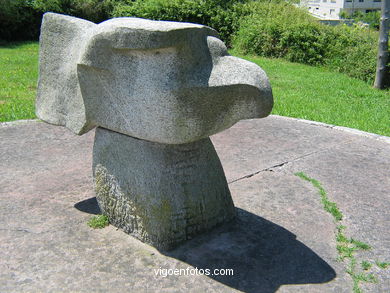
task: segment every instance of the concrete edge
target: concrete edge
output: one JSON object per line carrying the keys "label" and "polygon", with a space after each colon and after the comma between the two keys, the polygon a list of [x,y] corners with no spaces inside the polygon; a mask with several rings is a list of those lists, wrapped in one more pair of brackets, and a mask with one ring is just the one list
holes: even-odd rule
{"label": "concrete edge", "polygon": [[[340,126],[333,125],[315,121],[308,120],[297,118],[283,116],[275,115],[268,115],[272,117],[279,119],[292,120],[312,125],[322,127],[334,129],[340,131],[346,132],[357,135],[381,141],[390,144],[390,137],[380,135],[363,131],[356,129]],[[36,119],[29,119],[25,120],[18,120],[7,122],[0,122],[0,127],[7,127],[11,126],[20,125],[32,122],[43,122],[42,120]]]}
{"label": "concrete edge", "polygon": [[340,131],[347,132],[351,134],[353,134],[365,137],[377,140],[390,144],[390,137],[379,135],[380,134],[371,133],[363,131],[357,129],[340,126],[333,125],[315,121],[308,120],[297,118],[283,116],[275,115],[269,115],[271,116],[278,119],[292,120],[312,125],[322,127],[333,129]]}
{"label": "concrete edge", "polygon": [[43,122],[42,120],[36,119],[28,119],[24,120],[17,120],[6,122],[0,122],[0,127],[8,127],[18,125],[26,124],[32,122]]}

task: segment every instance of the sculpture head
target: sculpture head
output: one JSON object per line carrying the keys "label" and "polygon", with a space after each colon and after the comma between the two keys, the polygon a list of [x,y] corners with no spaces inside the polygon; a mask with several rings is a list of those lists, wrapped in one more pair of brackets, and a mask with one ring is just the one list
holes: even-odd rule
{"label": "sculpture head", "polygon": [[167,144],[179,144],[195,141],[209,136],[230,127],[241,119],[266,117],[270,112],[273,104],[271,89],[264,71],[253,63],[228,55],[226,48],[213,29],[200,25],[185,23],[146,20],[137,18],[116,18],[97,24],[76,18],[47,12],[44,16],[41,32],[40,45],[40,71],[37,102],[37,117],[50,123],[66,126],[77,134],[82,134],[97,126],[142,139]]}

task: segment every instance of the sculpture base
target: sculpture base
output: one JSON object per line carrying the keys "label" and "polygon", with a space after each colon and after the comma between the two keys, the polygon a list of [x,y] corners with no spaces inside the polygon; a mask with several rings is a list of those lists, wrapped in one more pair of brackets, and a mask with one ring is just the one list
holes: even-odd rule
{"label": "sculpture base", "polygon": [[93,157],[94,180],[97,200],[103,213],[109,217],[110,223],[139,239],[161,250],[168,250],[174,248],[180,243],[231,219],[235,217],[235,210],[225,176],[218,156],[209,138],[186,144],[176,145],[161,144],[138,139],[124,135],[102,128],[96,129]]}

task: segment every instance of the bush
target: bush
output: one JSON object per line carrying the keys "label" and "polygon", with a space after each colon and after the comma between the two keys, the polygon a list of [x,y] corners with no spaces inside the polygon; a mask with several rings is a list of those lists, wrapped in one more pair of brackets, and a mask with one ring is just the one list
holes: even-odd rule
{"label": "bush", "polygon": [[303,11],[287,3],[268,3],[254,2],[247,5],[251,7],[252,13],[243,18],[239,29],[233,38],[233,47],[242,54],[253,54],[266,57],[284,58],[290,61],[315,65],[325,65],[338,71],[369,82],[373,82],[376,65],[376,56],[378,33],[360,26],[349,27],[344,25],[335,27],[323,25]]}
{"label": "bush", "polygon": [[339,72],[345,73],[352,77],[354,77],[371,83],[374,81],[376,68],[376,61],[378,45],[378,33],[367,28],[356,26],[350,27],[343,25],[345,26],[337,26],[332,28],[332,40],[327,47],[327,54],[325,62],[325,65]]}
{"label": "bush", "polygon": [[340,12],[340,17],[344,19],[352,19],[357,22],[361,22],[369,24],[369,27],[373,29],[379,30],[380,23],[381,11],[377,10],[379,11],[373,11],[366,13],[360,12],[362,11],[357,11],[350,15],[344,11]]}
{"label": "bush", "polygon": [[42,13],[49,11],[73,16],[78,17],[92,21],[97,23],[106,20],[112,12],[113,6],[115,2],[114,0],[33,0],[32,3],[34,9]]}
{"label": "bush", "polygon": [[285,58],[290,61],[310,64],[314,65],[323,63],[328,35],[321,25],[305,12],[287,3],[261,3],[257,2],[250,5],[252,8],[252,14],[244,18],[240,28],[234,38],[234,47],[244,54],[254,54],[267,57]]}
{"label": "bush", "polygon": [[100,22],[108,18],[112,11],[114,3],[119,1],[109,0],[16,0],[0,0],[0,18],[2,22],[0,29],[0,39],[7,40],[34,40],[38,39],[41,20],[43,13],[50,11],[79,17],[95,22]]}
{"label": "bush", "polygon": [[156,20],[164,20],[188,22],[201,24],[209,26],[217,30],[220,34],[220,38],[228,44],[230,43],[230,38],[233,33],[238,27],[239,20],[244,11],[245,7],[243,4],[246,0],[207,0],[151,0],[145,1],[140,0],[136,1],[128,1],[115,6],[111,17],[123,17],[127,16],[138,17]]}
{"label": "bush", "polygon": [[379,31],[380,25],[381,11],[377,10],[379,11],[374,11],[366,13],[365,13],[361,19],[357,19],[363,22],[368,23],[370,27],[375,29]]}
{"label": "bush", "polygon": [[306,24],[298,24],[291,25],[290,30],[284,31],[281,41],[281,46],[287,48],[286,59],[293,62],[305,63],[315,65],[324,63],[324,57],[326,53],[327,43],[329,41],[329,37],[326,33],[326,31],[321,30],[319,26],[315,24],[310,23]]}
{"label": "bush", "polygon": [[0,31],[0,40],[23,40],[36,39],[39,33],[39,29],[41,16],[33,7],[31,1],[25,0],[21,0],[17,1],[13,0],[0,0],[0,18],[1,22]]}

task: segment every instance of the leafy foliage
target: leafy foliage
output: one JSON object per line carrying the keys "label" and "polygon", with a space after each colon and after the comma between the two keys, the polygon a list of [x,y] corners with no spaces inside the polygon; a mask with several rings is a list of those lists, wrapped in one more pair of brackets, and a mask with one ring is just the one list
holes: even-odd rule
{"label": "leafy foliage", "polygon": [[41,16],[32,6],[32,1],[26,0],[21,0],[17,1],[13,0],[0,0],[0,19],[1,23],[0,28],[0,40],[19,40],[36,38],[39,32],[39,27]]}
{"label": "leafy foliage", "polygon": [[319,24],[306,13],[286,3],[274,4],[276,3],[264,3],[256,2],[251,5],[253,13],[243,19],[241,27],[235,36],[233,43],[234,47],[244,54],[255,54],[261,56],[279,58],[283,57],[290,61],[315,65],[323,63],[323,57],[325,54],[325,45],[327,41],[327,36]]}
{"label": "leafy foliage", "polygon": [[356,26],[350,27],[346,26],[330,28],[330,33],[332,37],[326,49],[327,53],[326,57],[325,64],[336,71],[348,74],[350,76],[372,83],[375,77],[376,65],[377,47],[378,33],[363,27]]}
{"label": "leafy foliage", "polygon": [[114,3],[119,1],[109,0],[16,0],[0,0],[0,17],[2,24],[0,27],[0,39],[7,40],[33,40],[38,38],[42,14],[49,11],[59,13],[80,17],[91,21],[98,22],[102,21],[108,18],[111,11],[112,11]]}
{"label": "leafy foliage", "polygon": [[374,29],[379,30],[380,21],[381,13],[378,9],[378,11],[373,11],[366,13],[364,13],[358,10],[354,12],[351,16],[343,10],[341,14],[340,12],[340,17],[346,19],[352,19],[358,22],[361,22],[369,24],[369,27]]}
{"label": "leafy foliage", "polygon": [[238,27],[240,16],[245,12],[250,13],[244,4],[245,0],[193,0],[151,0],[145,1],[139,0],[137,1],[129,1],[121,3],[114,8],[112,15],[114,17],[119,17],[130,16],[158,20],[182,21],[202,24],[212,27],[218,31],[222,40],[229,44],[230,42],[230,37]]}
{"label": "leafy foliage", "polygon": [[101,229],[109,225],[109,220],[108,216],[104,215],[97,215],[92,217],[91,217],[89,221],[86,223],[92,228],[97,229]]}
{"label": "leafy foliage", "polygon": [[95,22],[100,22],[107,19],[113,8],[115,1],[113,0],[33,0],[32,5],[34,9],[42,13],[48,11],[66,14],[86,19]]}
{"label": "leafy foliage", "polygon": [[287,3],[254,2],[247,5],[252,7],[251,14],[243,17],[238,30],[233,38],[233,47],[243,54],[253,54],[266,57],[283,58],[290,61],[314,65],[325,65],[335,70],[372,83],[375,75],[378,33],[369,29],[356,25],[352,27],[344,25],[334,27],[323,25],[304,11]]}
{"label": "leafy foliage", "polygon": [[[203,24],[212,27],[218,31],[222,40],[230,47],[234,47],[237,52],[243,54],[256,54],[260,56],[276,58],[283,58],[290,61],[314,65],[324,65],[335,70],[369,82],[373,81],[375,74],[378,33],[362,26],[349,27],[345,26],[332,27],[321,24],[306,12],[291,4],[294,0],[287,1],[279,0],[260,0],[256,1],[248,0],[17,0],[0,0],[0,18],[2,22],[0,29],[0,40],[37,39],[42,13],[49,11],[76,16],[96,22],[100,22],[111,17],[131,16],[159,20],[183,21]],[[363,16],[367,18],[377,18],[377,14],[373,13]]]}

